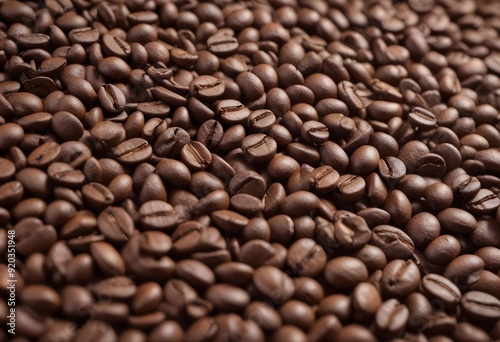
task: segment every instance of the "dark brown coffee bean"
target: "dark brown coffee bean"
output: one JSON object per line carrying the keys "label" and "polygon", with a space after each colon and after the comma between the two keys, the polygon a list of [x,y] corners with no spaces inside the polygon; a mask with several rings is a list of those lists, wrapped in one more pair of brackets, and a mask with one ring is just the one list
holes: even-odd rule
{"label": "dark brown coffee bean", "polygon": [[93,208],[98,210],[102,210],[106,207],[110,205],[114,202],[114,197],[110,190],[105,186],[99,183],[91,182],[92,183],[85,184],[82,188],[82,194],[84,199],[87,204]]}
{"label": "dark brown coffee bean", "polygon": [[378,168],[380,176],[390,184],[395,184],[399,182],[406,174],[406,166],[401,160],[396,157],[389,156],[380,160],[378,164]]}
{"label": "dark brown coffee bean", "polygon": [[164,230],[172,228],[178,222],[178,218],[177,214],[174,209],[171,205],[163,201],[159,200],[152,200],[146,202],[142,204],[139,210],[140,214],[140,221],[142,226],[147,229]]}
{"label": "dark brown coffee bean", "polygon": [[209,166],[211,162],[212,158],[210,152],[205,145],[197,141],[193,141],[184,145],[180,151],[180,155],[185,164],[193,171],[199,171],[203,170]]}
{"label": "dark brown coffee bean", "polygon": [[217,78],[208,75],[204,75],[193,79],[189,85],[189,91],[192,96],[196,96],[201,100],[205,100],[209,101],[218,99],[224,92],[224,84],[220,82]]}
{"label": "dark brown coffee bean", "polygon": [[68,141],[77,140],[82,137],[84,133],[84,129],[83,125],[79,119],[73,114],[67,111],[59,111],[52,116],[51,123],[52,128],[59,138],[60,138],[64,141]]}
{"label": "dark brown coffee bean", "polygon": [[496,210],[500,205],[500,199],[494,193],[489,190],[485,189],[481,189],[469,202],[469,207],[472,212],[476,214],[485,214],[490,213]]}
{"label": "dark brown coffee bean", "polygon": [[361,177],[355,175],[345,174],[339,177],[335,191],[335,196],[340,200],[350,202],[354,202],[362,197],[365,191],[366,185],[365,180]]}
{"label": "dark brown coffee bean", "polygon": [[426,131],[431,129],[435,127],[437,121],[435,115],[431,112],[421,107],[413,107],[408,114],[408,119],[413,126],[421,130]]}
{"label": "dark brown coffee bean", "polygon": [[212,219],[217,226],[227,232],[232,233],[236,233],[242,231],[244,227],[248,224],[249,219],[235,212],[227,210],[219,210],[212,213],[211,216]]}
{"label": "dark brown coffee bean", "polygon": [[443,273],[443,277],[444,276],[460,287],[463,286],[467,286],[471,285],[477,281],[479,277],[480,273],[484,268],[484,263],[482,259],[474,255],[470,254],[463,254],[454,259],[453,261],[448,264]]}
{"label": "dark brown coffee bean", "polygon": [[417,266],[413,261],[409,260],[396,259],[389,262],[383,269],[381,281],[381,288],[384,293],[391,296],[400,297],[404,297],[408,295],[416,289],[420,282],[420,272]]}
{"label": "dark brown coffee bean", "polygon": [[458,233],[469,233],[476,229],[477,224],[477,220],[471,214],[464,210],[457,208],[448,208],[438,213],[437,217],[442,227],[447,230],[451,232]]}
{"label": "dark brown coffee bean", "polygon": [[359,216],[345,216],[347,217],[342,217],[334,223],[334,232],[335,240],[343,247],[347,249],[357,249],[363,247],[370,239],[371,233],[365,220]]}
{"label": "dark brown coffee bean", "polygon": [[124,262],[122,258],[118,252],[113,246],[108,243],[104,242],[94,242],[90,247],[90,251],[93,259],[96,264],[101,271],[105,274],[109,276],[120,275],[125,272],[125,266]]}
{"label": "dark brown coffee bean", "polygon": [[294,273],[304,276],[313,277],[322,271],[326,262],[326,254],[321,246],[318,245],[313,239],[304,238],[299,240],[290,246],[287,258],[287,263]]}
{"label": "dark brown coffee bean", "polygon": [[117,159],[121,162],[127,164],[137,164],[143,162],[147,160],[151,157],[152,153],[152,148],[147,141],[141,138],[132,138],[121,143],[112,150]]}
{"label": "dark brown coffee bean", "polygon": [[213,149],[218,145],[222,138],[224,132],[222,125],[218,122],[214,120],[206,120],[200,127],[197,134],[197,140],[203,144],[209,149]]}
{"label": "dark brown coffee bean", "polygon": [[244,153],[247,160],[251,162],[265,162],[270,160],[276,155],[277,145],[275,140],[264,134],[259,133],[247,136],[243,139],[241,143],[241,147]]}
{"label": "dark brown coffee bean", "polygon": [[43,168],[55,161],[58,157],[60,153],[61,149],[60,145],[54,142],[49,141],[43,144],[38,147],[28,156],[27,161],[30,166],[38,167]]}
{"label": "dark brown coffee bean", "polygon": [[382,249],[388,258],[388,259],[405,258],[410,258],[414,251],[414,243],[403,231],[395,227],[387,225],[381,225],[373,228],[370,243]]}
{"label": "dark brown coffee bean", "polygon": [[433,299],[438,300],[445,305],[446,308],[451,309],[455,308],[460,302],[462,296],[459,289],[456,286],[456,285],[446,278],[437,274],[431,274],[425,275],[422,279],[422,286],[427,296],[429,296],[431,300]]}
{"label": "dark brown coffee bean", "polygon": [[134,224],[132,219],[128,213],[124,209],[120,207],[108,207],[98,216],[97,221],[97,225],[102,234],[106,236],[109,240],[115,243],[123,243],[127,241],[134,231]]}
{"label": "dark brown coffee bean", "polygon": [[121,112],[125,109],[126,101],[125,95],[123,93],[119,88],[112,84],[107,84],[100,87],[97,94],[99,101],[104,109],[108,112],[113,114],[117,114]]}
{"label": "dark brown coffee bean", "polygon": [[477,291],[470,291],[463,295],[461,302],[461,307],[465,312],[468,316],[474,319],[485,320],[490,321],[498,319],[500,315],[500,301],[496,298],[486,293]]}
{"label": "dark brown coffee bean", "polygon": [[253,284],[257,290],[263,294],[268,299],[272,300],[273,303],[280,304],[292,297],[294,290],[294,285],[291,278],[279,269],[273,266],[261,266],[254,271]]}
{"label": "dark brown coffee bean", "polygon": [[375,330],[378,336],[383,336],[387,338],[393,337],[399,335],[404,330],[409,318],[409,311],[406,305],[402,304],[396,299],[393,298],[386,301],[381,305],[376,314],[374,320]]}
{"label": "dark brown coffee bean", "polygon": [[329,261],[324,268],[324,275],[325,279],[330,286],[341,289],[352,289],[359,283],[368,280],[368,272],[366,266],[358,259],[346,256],[340,256],[342,257],[337,257]]}
{"label": "dark brown coffee bean", "polygon": [[303,191],[297,191],[292,194],[288,195],[281,204],[281,209],[283,213],[289,215],[293,217],[305,215],[309,214],[313,210],[315,209],[318,204],[319,198],[315,195],[309,192]]}

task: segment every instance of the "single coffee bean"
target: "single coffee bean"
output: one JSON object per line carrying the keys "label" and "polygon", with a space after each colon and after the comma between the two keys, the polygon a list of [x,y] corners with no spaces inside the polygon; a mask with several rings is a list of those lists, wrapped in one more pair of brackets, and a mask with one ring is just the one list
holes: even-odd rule
{"label": "single coffee bean", "polygon": [[273,266],[261,266],[254,271],[253,284],[257,290],[263,294],[267,298],[273,301],[273,303],[280,304],[291,298],[295,289],[292,279],[278,268]]}
{"label": "single coffee bean", "polygon": [[110,244],[106,242],[93,242],[90,247],[91,256],[98,267],[103,273],[109,276],[114,276],[123,274],[125,271],[125,266],[124,262],[122,258],[116,249]]}
{"label": "single coffee bean", "polygon": [[443,276],[444,276],[460,287],[464,286],[468,286],[474,284],[479,278],[480,273],[484,270],[484,261],[480,258],[474,255],[470,254],[463,254],[454,259],[453,261],[448,264],[443,272]]}
{"label": "single coffee bean", "polygon": [[228,210],[220,210],[212,213],[211,216],[212,219],[217,226],[227,232],[232,233],[236,233],[242,231],[244,227],[248,224],[249,220],[245,217],[235,212]]}
{"label": "single coffee bean", "polygon": [[216,106],[216,110],[222,122],[233,125],[236,124],[246,122],[250,116],[251,111],[239,101],[230,99],[224,99],[217,102]]}
{"label": "single coffee bean", "polygon": [[203,75],[193,79],[189,85],[189,91],[191,96],[195,96],[201,100],[209,101],[218,99],[224,92],[225,87],[223,83],[216,78],[212,76],[207,75]]}
{"label": "single coffee bean", "polygon": [[427,212],[423,212],[415,215],[408,221],[405,227],[404,231],[409,236],[416,246],[422,248],[426,246],[440,235],[441,229],[441,223],[437,217]]}
{"label": "single coffee bean", "polygon": [[381,305],[376,314],[374,320],[375,330],[378,336],[387,338],[394,337],[402,333],[405,328],[409,318],[409,311],[407,307],[396,299],[393,298],[386,301]]}
{"label": "single coffee bean", "polygon": [[221,124],[215,120],[211,119],[213,120],[208,120],[203,123],[200,127],[197,134],[197,140],[203,144],[209,149],[213,149],[218,145],[222,138],[224,132]]}
{"label": "single coffee bean", "polygon": [[221,35],[215,35],[207,39],[207,44],[209,51],[219,57],[226,57],[231,55],[237,51],[239,45],[237,39],[233,37]]}
{"label": "single coffee bean", "polygon": [[411,260],[396,259],[389,262],[384,268],[382,274],[381,283],[380,285],[383,293],[387,295],[398,297],[404,297],[416,290],[420,282],[420,272],[416,264]]}
{"label": "single coffee bean", "polygon": [[326,262],[326,254],[322,247],[317,244],[314,240],[306,238],[298,240],[290,246],[287,258],[287,263],[294,273],[302,276],[313,277],[319,274],[323,269]]}
{"label": "single coffee bean", "polygon": [[491,191],[487,189],[481,189],[469,202],[469,207],[471,211],[476,214],[487,214],[495,211],[500,205],[500,198]]}
{"label": "single coffee bean", "polygon": [[60,145],[52,141],[48,141],[38,147],[28,156],[27,161],[30,166],[38,167],[43,168],[55,161],[58,157],[60,153],[61,149]]}
{"label": "single coffee bean", "polygon": [[247,136],[243,139],[241,143],[241,147],[244,153],[247,160],[251,162],[265,162],[270,160],[276,155],[277,145],[275,140],[264,134],[259,133]]}
{"label": "single coffee bean", "polygon": [[298,191],[289,195],[285,198],[281,204],[281,209],[283,213],[292,217],[295,217],[309,214],[313,210],[315,209],[319,202],[319,198],[315,195],[309,192],[305,191]]}
{"label": "single coffee bean", "polygon": [[407,234],[406,234],[401,230],[395,227],[388,225],[381,225],[373,228],[370,243],[382,249],[388,258],[389,259],[406,258],[404,259],[411,258],[414,251],[414,244]]}
{"label": "single coffee bean", "polygon": [[469,233],[475,230],[477,226],[477,221],[475,217],[468,212],[464,210],[457,208],[448,208],[440,212],[437,216],[436,216],[440,223],[443,228],[451,232],[455,233],[464,234]]}
{"label": "single coffee bean", "polygon": [[120,143],[119,145],[112,149],[113,154],[114,154],[118,161],[127,164],[137,164],[143,162],[147,160],[151,157],[152,153],[152,148],[147,141],[141,138],[133,138]]}
{"label": "single coffee bean", "polygon": [[470,317],[474,319],[491,321],[496,320],[500,317],[500,300],[491,295],[483,292],[477,291],[470,291],[462,296],[461,305],[462,310]]}
{"label": "single coffee bean", "polygon": [[47,173],[51,180],[58,185],[65,186],[73,188],[78,187],[83,184],[85,180],[85,176],[83,172],[79,170],[74,168],[70,165],[65,163],[59,162],[53,162],[48,166]]}
{"label": "single coffee bean", "polygon": [[366,222],[362,217],[358,216],[346,216],[341,218],[334,223],[334,232],[335,240],[343,247],[347,249],[357,249],[363,247],[369,241],[371,236],[371,232]]}
{"label": "single coffee bean", "polygon": [[191,171],[199,171],[203,170],[209,166],[212,160],[212,156],[210,152],[205,145],[197,141],[193,141],[184,145],[180,151],[180,155],[183,161],[188,167]]}
{"label": "single coffee bean", "polygon": [[124,209],[120,207],[109,207],[102,211],[99,215],[97,219],[97,225],[102,234],[111,241],[115,243],[125,243],[132,235],[134,231],[134,224],[132,219],[128,213]]}
{"label": "single coffee bean", "polygon": [[174,227],[178,222],[178,218],[177,214],[174,209],[171,205],[163,201],[159,200],[152,200],[146,202],[142,204],[139,210],[140,214],[140,222],[144,229],[166,230]]}
{"label": "single coffee bean", "polygon": [[324,275],[325,279],[330,286],[341,289],[353,289],[358,283],[368,280],[368,271],[365,265],[358,259],[346,256],[340,256],[329,261],[324,268]]}
{"label": "single coffee bean", "polygon": [[446,278],[438,274],[431,273],[424,276],[421,283],[426,295],[432,300],[438,300],[445,305],[446,309],[455,309],[460,302],[462,296],[459,289],[457,288],[455,284]]}
{"label": "single coffee bean", "polygon": [[345,174],[339,177],[335,191],[335,196],[340,200],[350,202],[354,202],[362,197],[365,191],[366,185],[365,181],[362,177],[348,174]]}
{"label": "single coffee bean", "polygon": [[98,210],[102,210],[106,207],[110,205],[114,202],[114,197],[110,190],[105,186],[99,183],[91,182],[92,183],[85,184],[82,188],[82,194],[84,199],[87,204],[93,208]]}
{"label": "single coffee bean", "polygon": [[107,84],[100,87],[97,94],[99,101],[104,109],[108,112],[113,114],[117,114],[121,112],[125,109],[126,99],[124,94],[119,88],[112,84]]}
{"label": "single coffee bean", "polygon": [[436,126],[437,121],[435,115],[430,111],[421,107],[416,106],[416,107],[411,108],[408,114],[408,119],[411,124],[415,127],[421,130],[425,131],[430,130]]}
{"label": "single coffee bean", "polygon": [[379,174],[389,185],[393,185],[399,182],[406,174],[406,166],[401,160],[396,157],[389,156],[380,160],[378,166]]}

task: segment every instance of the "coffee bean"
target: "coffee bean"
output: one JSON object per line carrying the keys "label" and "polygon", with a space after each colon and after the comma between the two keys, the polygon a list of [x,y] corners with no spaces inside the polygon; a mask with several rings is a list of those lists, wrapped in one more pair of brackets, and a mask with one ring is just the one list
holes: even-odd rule
{"label": "coffee bean", "polygon": [[361,177],[354,175],[344,174],[338,179],[336,188],[335,192],[335,196],[340,200],[351,202],[358,200],[361,198],[365,191],[366,185],[365,180]]}
{"label": "coffee bean", "polygon": [[311,239],[304,238],[296,241],[295,243],[290,246],[287,258],[287,262],[289,266],[295,274],[311,277],[320,273],[326,263],[326,254],[321,246],[317,245],[315,241]]}
{"label": "coffee bean", "polygon": [[211,162],[212,157],[209,151],[206,146],[199,142],[194,141],[184,145],[180,151],[180,155],[185,164],[193,171],[199,171],[203,170],[209,166]]}
{"label": "coffee bean", "polygon": [[463,295],[461,301],[461,307],[465,312],[466,314],[472,318],[482,320],[494,320],[499,318],[500,312],[500,301],[496,298],[486,293],[477,291],[470,291]]}
{"label": "coffee bean", "polygon": [[448,308],[452,309],[456,307],[460,302],[462,296],[459,290],[454,283],[444,277],[437,274],[431,274],[425,275],[422,279],[422,286],[427,296],[428,296],[432,299],[438,300],[442,303]]}
{"label": "coffee bean", "polygon": [[395,227],[388,225],[381,225],[372,229],[372,233],[370,243],[382,249],[389,259],[394,259],[403,257],[406,258],[410,258],[414,251],[414,243],[403,231]]}
{"label": "coffee bean", "polygon": [[380,160],[378,164],[378,168],[380,176],[390,184],[395,184],[399,182],[406,174],[406,166],[401,160],[396,157],[389,156]]}
{"label": "coffee bean", "polygon": [[121,143],[112,150],[117,160],[123,163],[128,164],[134,164],[143,162],[147,160],[151,157],[152,153],[152,148],[147,141],[141,138],[132,138]]}
{"label": "coffee bean", "polygon": [[117,114],[121,112],[125,109],[126,101],[125,95],[123,93],[119,88],[112,84],[107,84],[100,87],[97,93],[99,101],[104,109],[108,112],[113,114]]}
{"label": "coffee bean", "polygon": [[241,147],[244,153],[247,160],[251,162],[265,162],[270,160],[274,157],[276,153],[277,147],[275,140],[264,134],[259,133],[247,136],[243,139],[241,143]]}
{"label": "coffee bean", "polygon": [[374,322],[375,324],[375,330],[378,336],[383,336],[387,337],[399,335],[405,328],[406,325],[409,318],[409,311],[407,307],[396,299],[392,298],[382,303],[375,316]]}
{"label": "coffee bean", "polygon": [[294,287],[292,279],[279,269],[273,266],[261,266],[254,271],[253,284],[257,290],[261,292],[266,298],[272,300],[273,303],[280,304],[286,301],[293,295]]}
{"label": "coffee bean", "polygon": [[381,289],[384,294],[401,298],[407,296],[417,288],[420,282],[420,272],[417,266],[413,261],[409,260],[396,259],[389,262],[383,269],[381,281]]}
{"label": "coffee bean", "polygon": [[98,227],[102,234],[106,236],[110,241],[117,243],[123,243],[127,241],[134,231],[134,224],[132,219],[128,213],[124,209],[120,207],[109,207],[100,213],[97,219],[97,223]]}
{"label": "coffee bean", "polygon": [[141,224],[144,228],[149,229],[163,230],[172,228],[178,222],[178,218],[176,213],[174,209],[171,205],[166,202],[159,200],[152,200],[146,202],[142,204],[139,210],[140,214],[140,220]]}
{"label": "coffee bean", "polygon": [[334,230],[335,240],[343,247],[347,249],[357,249],[363,247],[370,239],[371,233],[365,220],[359,216],[345,216],[347,217],[342,217],[334,223]]}
{"label": "coffee bean", "polygon": [[189,89],[190,95],[195,96],[201,100],[208,100],[206,101],[214,100],[218,98],[223,94],[225,89],[224,84],[220,82],[217,78],[213,77],[214,76],[204,75],[193,79],[189,85]]}
{"label": "coffee bean", "polygon": [[220,35],[216,35],[211,37],[207,40],[207,44],[209,51],[219,57],[224,57],[232,55],[238,48],[238,41],[236,38],[227,36]]}
{"label": "coffee bean", "polygon": [[474,283],[478,280],[480,272],[484,270],[484,263],[482,259],[474,255],[468,254],[464,254],[459,256],[447,265],[443,273],[444,276],[449,279],[459,287],[472,285]]}
{"label": "coffee bean", "polygon": [[413,126],[419,129],[424,131],[429,130],[435,127],[437,121],[435,115],[431,112],[421,107],[413,107],[408,114],[408,119]]}
{"label": "coffee bean", "polygon": [[500,204],[500,199],[494,193],[489,190],[485,189],[481,189],[469,202],[469,207],[472,212],[478,214],[485,214],[493,212]]}
{"label": "coffee bean", "polygon": [[359,260],[355,258],[346,256],[340,256],[329,261],[324,268],[324,275],[325,279],[330,286],[341,289],[352,289],[359,283],[368,280],[368,272],[366,266]]}

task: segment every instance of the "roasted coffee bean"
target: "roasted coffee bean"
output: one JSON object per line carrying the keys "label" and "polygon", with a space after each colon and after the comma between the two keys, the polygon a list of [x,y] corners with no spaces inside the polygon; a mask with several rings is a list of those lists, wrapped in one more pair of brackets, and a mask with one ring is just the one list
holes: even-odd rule
{"label": "roasted coffee bean", "polygon": [[480,258],[474,255],[468,254],[464,254],[459,256],[447,265],[443,273],[444,276],[449,279],[459,287],[472,285],[474,283],[478,280],[480,273],[484,268],[484,261]]}
{"label": "roasted coffee bean", "polygon": [[430,299],[434,299],[438,300],[446,306],[446,308],[451,309],[455,308],[459,304],[461,299],[461,295],[460,291],[456,286],[456,285],[446,278],[437,274],[432,274],[432,273],[424,276],[421,283],[426,295],[430,297]]}
{"label": "roasted coffee bean", "polygon": [[324,275],[325,279],[330,286],[341,289],[352,289],[359,283],[368,280],[368,271],[365,265],[358,259],[346,256],[340,256],[329,261],[324,268]]}
{"label": "roasted coffee bean", "polygon": [[259,133],[247,136],[242,140],[241,145],[244,154],[246,159],[251,162],[266,162],[270,160],[276,155],[277,145],[275,140],[264,134]]}
{"label": "roasted coffee bean", "polygon": [[147,160],[151,157],[152,153],[152,148],[147,141],[141,138],[132,138],[121,143],[112,150],[115,156],[118,161],[127,164],[137,164],[143,162]]}
{"label": "roasted coffee bean", "polygon": [[326,262],[326,254],[321,246],[318,245],[313,239],[305,238],[298,240],[290,246],[287,258],[287,263],[294,273],[304,276],[313,277],[320,273],[323,269]]}
{"label": "roasted coffee bean", "polygon": [[380,286],[383,293],[391,296],[403,298],[413,292],[418,286],[420,282],[420,272],[417,266],[413,261],[409,260],[396,259],[389,262],[383,269]]}
{"label": "roasted coffee bean", "polygon": [[372,229],[372,233],[370,243],[382,249],[389,259],[406,258],[410,258],[414,251],[414,243],[403,231],[395,227],[388,225],[381,225]]}
{"label": "roasted coffee bean", "polygon": [[477,291],[470,291],[463,295],[461,301],[461,307],[468,316],[475,319],[491,321],[492,320],[496,320],[500,315],[500,301],[496,298],[486,293]]}
{"label": "roasted coffee bean", "polygon": [[113,242],[118,243],[123,243],[127,241],[134,231],[134,224],[132,219],[128,213],[124,209],[120,207],[109,207],[101,212],[97,219],[97,225],[102,234],[108,239]]}
{"label": "roasted coffee bean", "polygon": [[210,165],[212,158],[210,152],[205,145],[197,141],[193,141],[184,145],[180,151],[180,155],[185,164],[193,171],[200,171],[206,169]]}
{"label": "roasted coffee bean", "polygon": [[176,212],[172,206],[168,203],[160,200],[152,200],[146,202],[142,204],[139,210],[140,214],[140,221],[143,228],[147,229],[164,230],[172,228],[178,221],[178,217]]}
{"label": "roasted coffee bean", "polygon": [[334,223],[334,232],[335,240],[343,247],[347,249],[357,249],[363,247],[370,240],[371,234],[370,230],[366,222],[362,217],[358,216],[345,216],[347,217],[342,217]]}
{"label": "roasted coffee bean", "polygon": [[284,303],[287,300],[292,296],[295,289],[292,279],[282,271],[274,266],[262,266],[255,270],[253,278],[253,284],[257,290],[263,294],[268,299],[272,300],[273,303],[278,304]]}
{"label": "roasted coffee bean", "polygon": [[375,326],[375,330],[378,334],[378,336],[391,337],[399,335],[405,328],[406,325],[409,318],[409,311],[407,307],[396,299],[392,298],[382,303],[375,316],[374,322]]}
{"label": "roasted coffee bean", "polygon": [[208,100],[206,101],[214,100],[218,98],[223,94],[225,89],[224,84],[214,77],[208,75],[204,75],[193,79],[189,85],[189,91],[192,96],[196,96],[201,100]]}
{"label": "roasted coffee bean", "polygon": [[108,112],[113,114],[117,114],[121,112],[125,109],[126,101],[125,95],[123,93],[119,88],[112,84],[107,84],[100,87],[97,93],[99,101],[104,109]]}

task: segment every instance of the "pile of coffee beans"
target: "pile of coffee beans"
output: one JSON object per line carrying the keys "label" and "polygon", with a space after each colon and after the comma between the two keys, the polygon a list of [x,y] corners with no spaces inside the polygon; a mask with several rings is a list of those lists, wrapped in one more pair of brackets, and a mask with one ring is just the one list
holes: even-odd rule
{"label": "pile of coffee beans", "polygon": [[494,0],[103,0],[0,0],[0,309],[0,341],[79,342],[125,342],[166,341],[209,342],[488,341],[500,340],[500,1]]}

